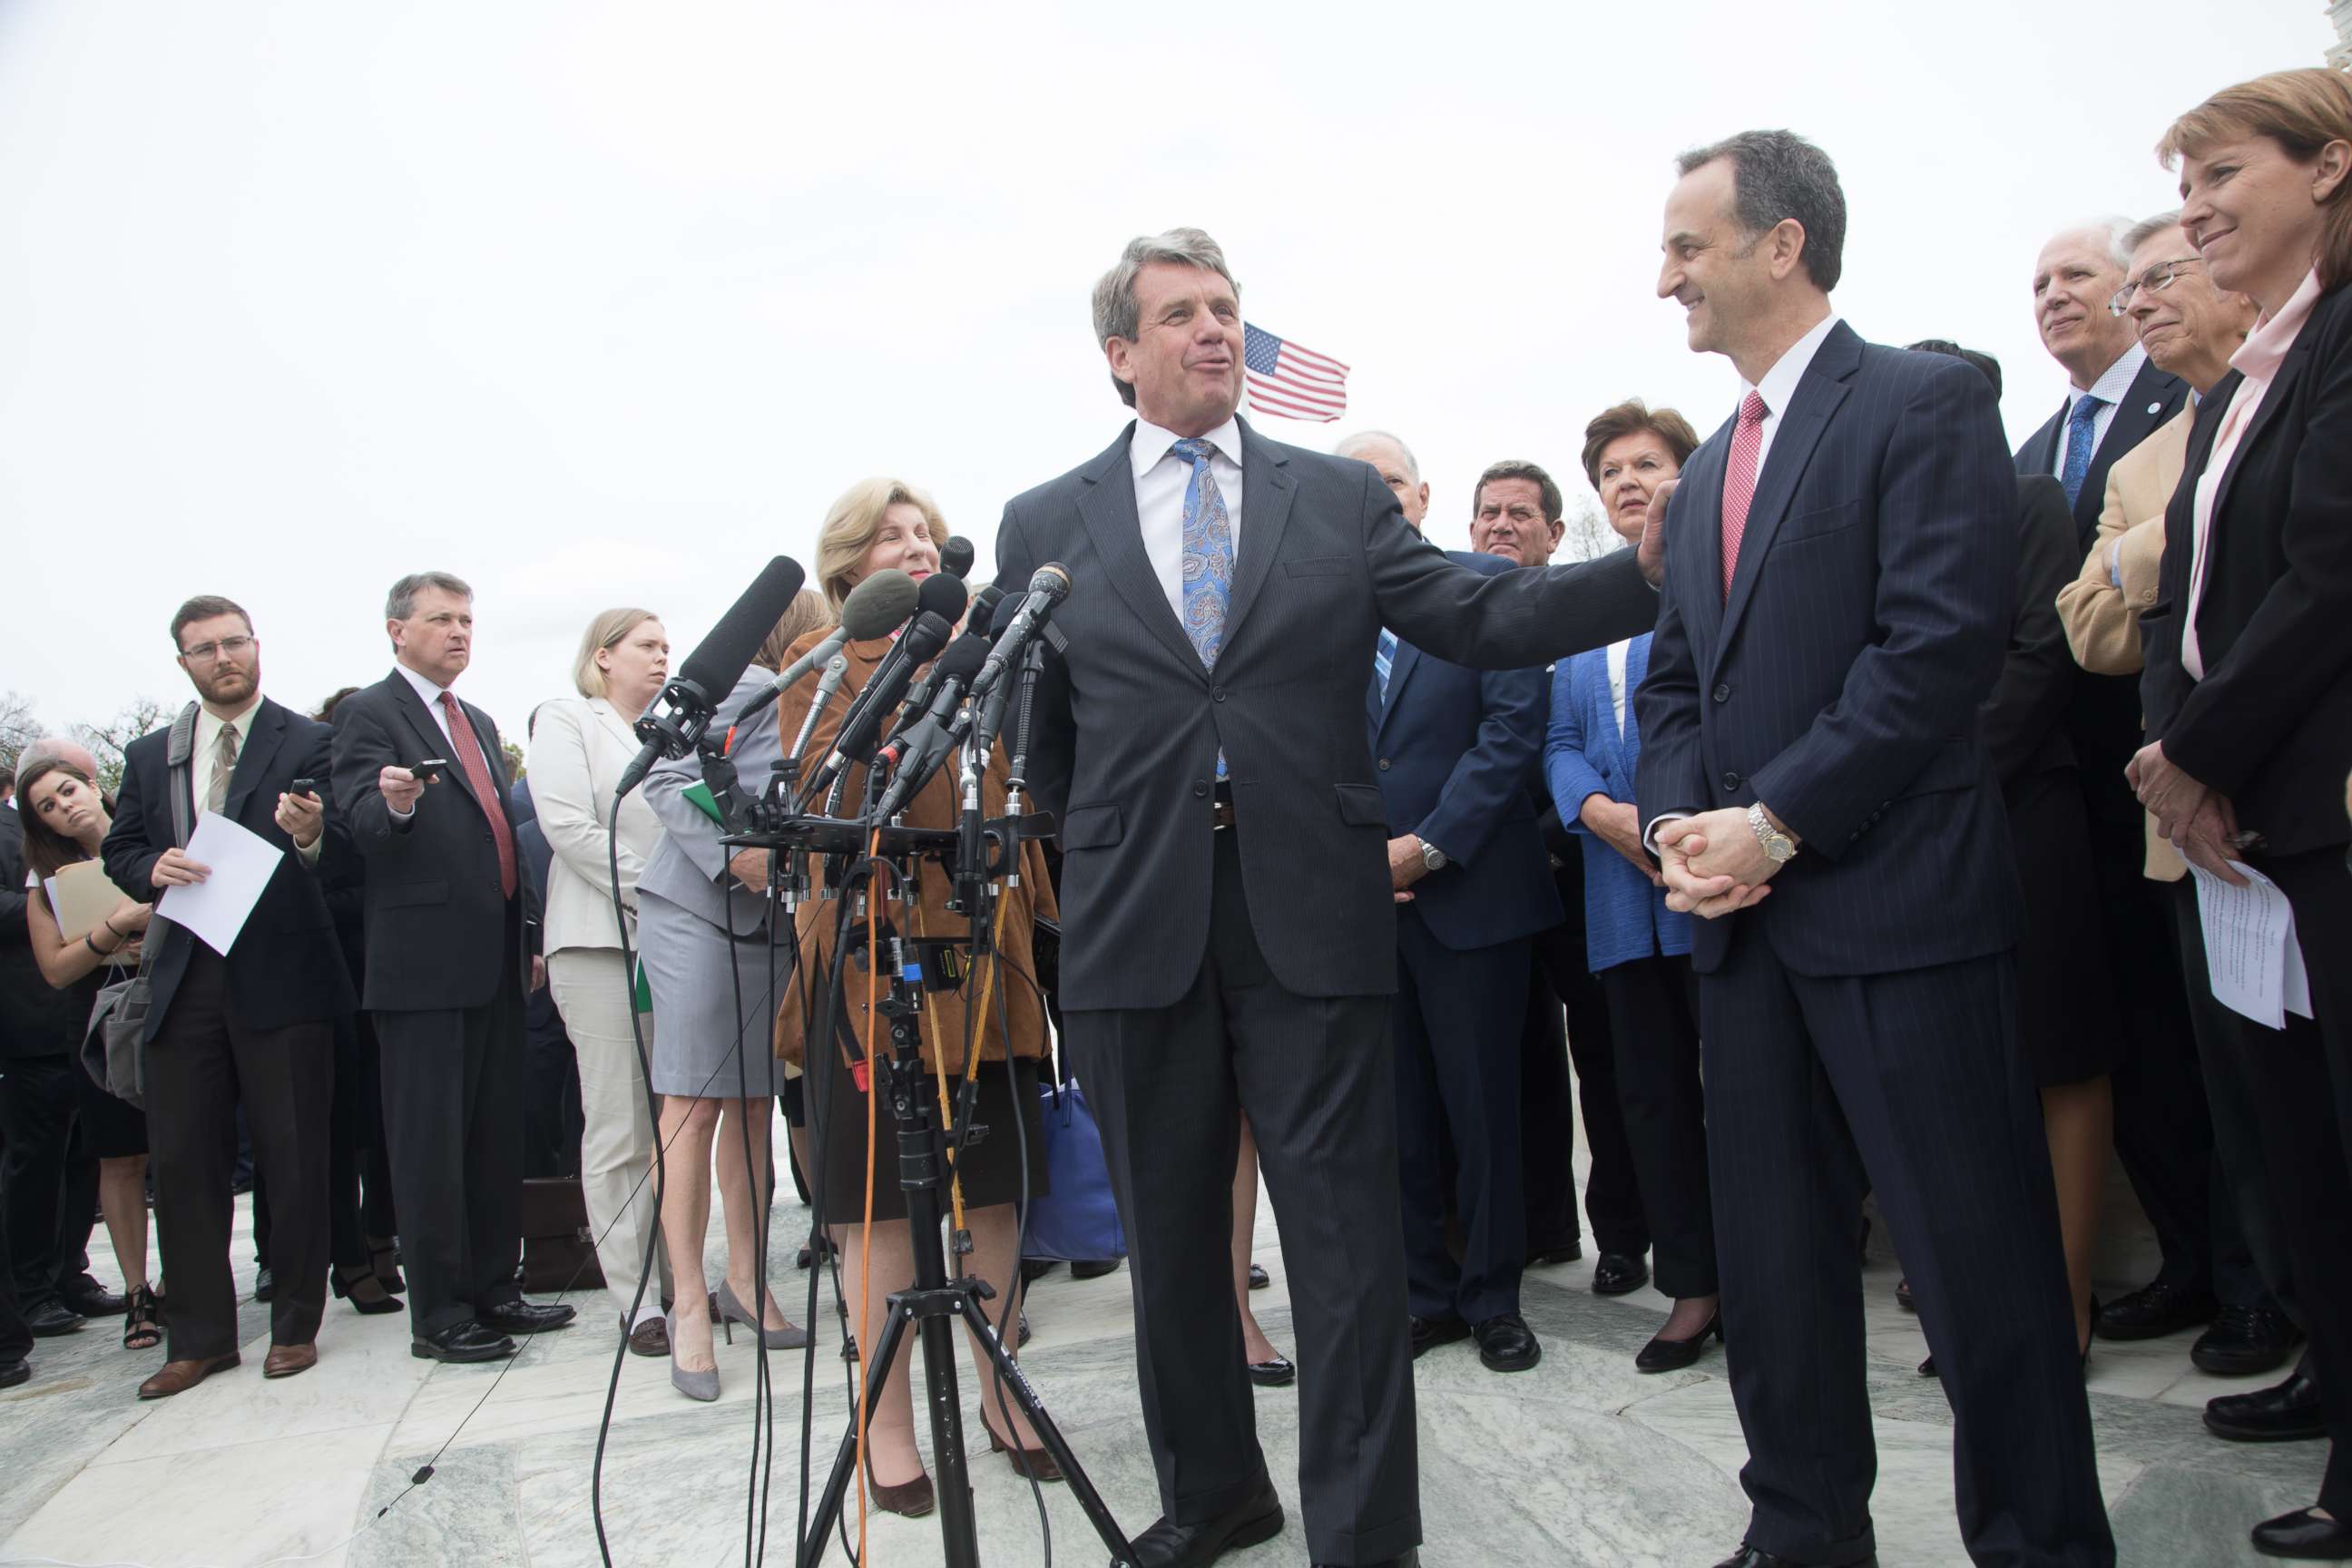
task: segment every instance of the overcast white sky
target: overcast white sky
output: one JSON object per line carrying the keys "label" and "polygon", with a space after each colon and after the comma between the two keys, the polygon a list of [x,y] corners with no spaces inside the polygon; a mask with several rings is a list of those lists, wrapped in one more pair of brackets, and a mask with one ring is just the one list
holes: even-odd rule
{"label": "overcast white sky", "polygon": [[2318,60],[2332,37],[2318,0],[1748,4],[1211,7],[799,5],[714,0],[406,0],[394,6],[312,0],[5,0],[0,22],[0,509],[14,568],[0,672],[54,723],[105,718],[136,693],[183,700],[166,625],[184,595],[226,592],[255,613],[272,693],[297,705],[383,673],[383,590],[404,570],[452,569],[476,585],[479,646],[465,689],[518,738],[531,703],[564,692],[578,629],[604,605],[639,602],[665,614],[680,657],[772,552],[807,561],[824,506],[856,478],[888,471],[930,489],[986,559],[1003,500],[1099,451],[1124,420],[1087,330],[1086,292],[1129,235],[1191,222],[1225,245],[1253,321],[1352,364],[1349,419],[1336,426],[1261,421],[1274,437],[1324,447],[1351,427],[1392,427],[1415,447],[1436,492],[1432,535],[1459,546],[1472,479],[1494,458],[1533,457],[1573,487],[1583,422],[1623,395],[1678,405],[1706,431],[1729,409],[1733,373],[1685,349],[1680,310],[1654,298],[1660,210],[1675,150],[1755,124],[1791,126],[1840,164],[1853,215],[1840,310],[1869,338],[1955,337],[2003,361],[2012,440],[2054,408],[2063,384],[2031,328],[2029,268],[2045,234],[2084,216],[2168,206],[2171,183],[2148,151],[2172,116],[2228,81]]}

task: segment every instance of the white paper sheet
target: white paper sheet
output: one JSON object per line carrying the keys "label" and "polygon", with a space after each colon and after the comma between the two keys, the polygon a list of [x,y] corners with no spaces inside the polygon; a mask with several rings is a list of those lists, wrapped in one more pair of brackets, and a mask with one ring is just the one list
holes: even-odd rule
{"label": "white paper sheet", "polygon": [[209,868],[210,875],[204,883],[168,888],[155,906],[155,914],[181,925],[221,954],[226,955],[284,855],[278,847],[219,814],[208,812],[200,816],[186,849],[188,858]]}
{"label": "white paper sheet", "polygon": [[2192,863],[2210,977],[2217,1001],[2272,1029],[2284,1029],[2287,1012],[2312,1017],[2309,984],[2288,899],[2273,882],[2242,863],[2230,863],[2247,880],[2244,887],[2233,886]]}

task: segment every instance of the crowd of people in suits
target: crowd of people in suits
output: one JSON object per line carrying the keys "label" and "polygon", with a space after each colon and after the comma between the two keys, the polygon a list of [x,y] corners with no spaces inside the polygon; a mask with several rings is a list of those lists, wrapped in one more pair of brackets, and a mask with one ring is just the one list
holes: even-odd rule
{"label": "crowd of people in suits", "polygon": [[[2352,1559],[2352,80],[2307,69],[2219,92],[2165,133],[2179,210],[2069,227],[2032,258],[2029,303],[2064,402],[2012,455],[1999,425],[2001,366],[1945,339],[1879,347],[1838,317],[1845,198],[1828,156],[1788,132],[1752,132],[1684,155],[1665,208],[1658,291],[1738,379],[1717,429],[1632,397],[1591,417],[1580,466],[1622,551],[1559,566],[1568,498],[1539,464],[1496,461],[1470,487],[1467,552],[1423,544],[1433,489],[1399,435],[1360,431],[1327,457],[1270,442],[1239,420],[1240,293],[1214,241],[1183,228],[1134,242],[1095,292],[1096,331],[1133,424],[1098,458],[1008,504],[997,538],[1003,584],[1053,559],[1087,582],[1043,679],[1031,788],[1059,822],[1015,889],[1002,997],[941,993],[923,1069],[937,1089],[969,1032],[989,1139],[957,1162],[972,1272],[1018,1314],[1018,1199],[1052,1191],[1038,1110],[1056,1037],[1090,1094],[1132,1259],[1140,1391],[1165,1515],[1136,1545],[1151,1568],[1202,1564],[1279,1530],[1283,1509],[1255,1443],[1253,1387],[1297,1386],[1307,1535],[1318,1563],[1417,1561],[1412,1362],[1462,1340],[1497,1374],[1538,1364],[1523,1275],[1581,1256],[1570,1128],[1586,1127],[1596,1293],[1656,1289],[1674,1304],[1634,1364],[1663,1373],[1721,1353],[1748,1440],[1751,1526],[1728,1568],[1874,1562],[1859,1255],[1874,1204],[1951,1407],[1962,1536],[1979,1563],[2112,1563],[2082,1376],[2096,1343],[2197,1331],[2189,1359],[2209,1373],[2286,1378],[2208,1405],[2216,1437],[2332,1445],[2318,1503],[2255,1528],[2263,1552]],[[778,905],[765,851],[730,847],[697,756],[662,763],[614,810],[670,648],[652,611],[608,609],[584,628],[569,695],[533,711],[521,781],[488,712],[456,695],[476,636],[467,584],[422,572],[387,595],[394,671],[306,716],[263,695],[259,630],[229,598],[190,598],[168,627],[195,700],[126,751],[114,793],[85,751],[43,741],[17,758],[0,826],[1,1135],[0,1385],[25,1380],[32,1339],[121,1314],[126,1349],[163,1351],[140,1396],[173,1396],[239,1363],[229,1241],[240,1138],[249,1146],[276,1378],[312,1366],[328,1295],[409,1319],[418,1357],[489,1361],[575,1317],[518,1286],[527,1121],[576,1169],[616,1332],[695,1401],[719,1397],[716,1328],[805,1345],[761,1274],[777,1109],[816,1213],[803,1262],[842,1259],[845,1356],[873,1342],[921,1242],[873,1167],[856,1009],[815,1038],[816,986],[839,966],[829,905]],[[814,578],[726,701],[745,776],[838,733],[807,683],[760,700],[875,573],[938,574],[947,523],[923,490],[887,478],[853,486],[823,521]],[[2284,890],[2309,975],[2310,1007],[2274,1030],[2216,999],[2200,896],[2252,868]],[[212,811],[283,852],[260,903],[225,954],[152,912],[164,889],[205,880],[184,825]],[[79,1061],[93,996],[134,966],[151,980],[142,1112],[100,1089]],[[879,1507],[930,1510],[904,1361],[872,1412],[865,1470]],[[2117,1158],[2156,1237],[2155,1277],[2102,1304],[2092,1282],[2106,1169]],[[1262,1171],[1290,1255],[1296,1364],[1255,1322],[1247,1242]],[[70,935],[45,887],[76,861],[98,860],[121,901]],[[905,896],[924,939],[967,933],[935,866]],[[990,1444],[1045,1480],[1055,1465],[1017,1412],[988,1406]],[[908,801],[913,826],[950,824],[958,795],[941,775]],[[887,636],[843,646],[853,696],[891,651]],[[103,1215],[124,1290],[88,1272],[92,1215]],[[531,1005],[563,1045],[550,1074],[522,1047]],[[727,1244],[714,1289],[703,1246],[716,1191]]]}

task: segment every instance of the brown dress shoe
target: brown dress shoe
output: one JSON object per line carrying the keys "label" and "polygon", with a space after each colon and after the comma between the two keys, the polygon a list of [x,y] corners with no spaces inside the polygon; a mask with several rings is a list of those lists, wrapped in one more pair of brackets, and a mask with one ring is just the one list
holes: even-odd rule
{"label": "brown dress shoe", "polygon": [[143,1401],[173,1396],[191,1389],[211,1375],[241,1365],[241,1354],[233,1351],[221,1357],[167,1362],[161,1369],[140,1385],[137,1396]]}
{"label": "brown dress shoe", "polygon": [[317,1364],[319,1355],[314,1342],[294,1344],[273,1344],[266,1356],[263,1370],[264,1378],[270,1379],[289,1377],[310,1370]]}
{"label": "brown dress shoe", "polygon": [[666,1322],[661,1319],[649,1319],[625,1336],[630,1353],[643,1357],[656,1358],[667,1357],[670,1352],[670,1342]]}

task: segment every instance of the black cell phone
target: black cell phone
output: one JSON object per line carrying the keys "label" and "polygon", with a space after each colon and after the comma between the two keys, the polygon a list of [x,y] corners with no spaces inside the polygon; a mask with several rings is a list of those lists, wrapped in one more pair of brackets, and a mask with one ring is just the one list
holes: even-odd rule
{"label": "black cell phone", "polygon": [[412,764],[410,770],[419,782],[437,782],[443,771],[451,765],[446,758],[427,758]]}
{"label": "black cell phone", "polygon": [[319,780],[308,777],[295,778],[290,784],[289,793],[295,795],[317,795],[319,791]]}

